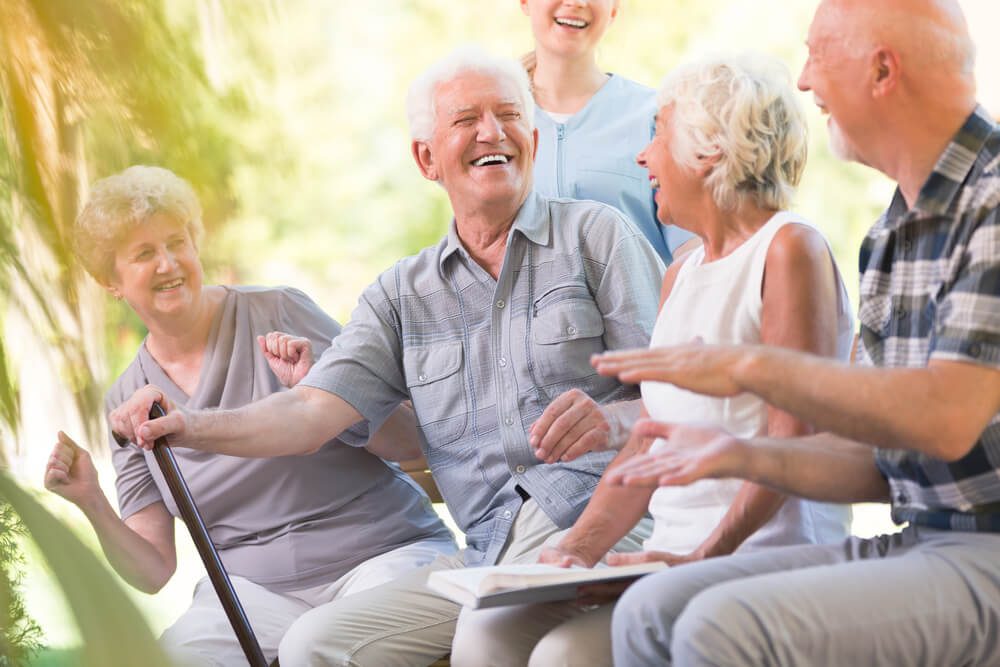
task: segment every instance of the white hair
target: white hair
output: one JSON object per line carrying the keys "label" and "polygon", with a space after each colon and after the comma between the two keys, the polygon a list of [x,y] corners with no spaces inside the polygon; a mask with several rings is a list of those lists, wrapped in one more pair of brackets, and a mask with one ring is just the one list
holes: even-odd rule
{"label": "white hair", "polygon": [[115,251],[126,235],[158,213],[164,214],[187,230],[196,249],[203,234],[202,210],[194,191],[188,182],[167,169],[158,167],[137,165],[97,182],[91,189],[89,200],[76,219],[72,231],[75,252],[87,271],[101,284],[107,284],[113,275]]}
{"label": "white hair", "polygon": [[433,133],[435,122],[435,95],[437,87],[463,73],[471,71],[489,74],[499,81],[508,81],[516,87],[523,115],[530,127],[534,127],[534,104],[528,76],[523,66],[516,60],[494,56],[474,45],[459,48],[432,65],[413,81],[408,91],[406,103],[411,139],[419,141],[428,141]]}
{"label": "white hair", "polygon": [[735,208],[748,196],[763,208],[787,209],[806,163],[808,138],[805,116],[796,98],[788,69],[776,59],[759,54],[746,53],[738,55],[714,55],[683,65],[673,70],[664,80],[657,96],[658,108],[674,106],[671,148],[674,159],[680,164],[695,170],[706,158],[715,162],[706,180],[716,203],[725,210]]}

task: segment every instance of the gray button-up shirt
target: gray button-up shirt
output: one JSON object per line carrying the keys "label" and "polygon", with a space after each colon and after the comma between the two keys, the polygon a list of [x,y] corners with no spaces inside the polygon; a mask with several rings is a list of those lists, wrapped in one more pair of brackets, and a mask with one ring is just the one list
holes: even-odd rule
{"label": "gray button-up shirt", "polygon": [[570,463],[545,464],[535,459],[526,432],[551,400],[568,389],[579,388],[600,402],[638,397],[636,389],[595,374],[589,357],[605,350],[647,346],[656,315],[663,265],[643,235],[615,209],[595,202],[544,198],[534,193],[523,203],[510,232],[502,269],[496,280],[470,257],[459,240],[454,223],[445,239],[387,270],[363,294],[351,320],[301,383],[325,390],[344,398],[376,426],[404,399],[411,398],[425,441],[425,456],[449,510],[467,539],[466,563],[471,565],[496,562],[522,500],[515,487],[527,491],[558,527],[568,527],[582,511],[613,453],[588,454]]}

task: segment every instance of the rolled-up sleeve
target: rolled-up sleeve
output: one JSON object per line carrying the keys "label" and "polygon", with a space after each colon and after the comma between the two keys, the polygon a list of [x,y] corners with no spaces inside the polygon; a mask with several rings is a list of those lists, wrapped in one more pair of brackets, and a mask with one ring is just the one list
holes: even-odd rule
{"label": "rolled-up sleeve", "polygon": [[301,385],[317,388],[335,394],[353,406],[376,430],[407,395],[403,372],[398,311],[386,284],[391,282],[396,269],[391,269],[365,290],[348,323],[302,381]]}

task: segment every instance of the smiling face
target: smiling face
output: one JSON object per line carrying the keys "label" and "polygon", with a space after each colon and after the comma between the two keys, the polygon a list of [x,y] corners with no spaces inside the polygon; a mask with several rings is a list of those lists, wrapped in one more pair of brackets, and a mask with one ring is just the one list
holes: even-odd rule
{"label": "smiling face", "polygon": [[537,49],[544,50],[555,55],[570,57],[585,55],[592,55],[605,32],[617,14],[619,6],[618,0],[520,0],[522,11],[529,16]]}
{"label": "smiling face", "polygon": [[838,158],[867,164],[863,149],[871,129],[873,113],[870,92],[866,86],[869,74],[867,55],[847,46],[845,31],[857,30],[856,26],[848,25],[847,10],[827,1],[818,8],[809,32],[807,43],[809,54],[797,84],[801,91],[813,91],[813,99],[827,119],[831,150]]}
{"label": "smiling face", "polygon": [[413,151],[423,176],[441,183],[448,193],[457,218],[465,213],[498,206],[515,210],[520,207],[532,187],[532,169],[537,136],[525,118],[517,86],[512,82],[499,79],[493,74],[470,70],[461,73],[437,86],[434,94],[435,120],[433,133],[429,141],[413,141]]}
{"label": "smiling face", "polygon": [[664,225],[674,225],[691,231],[698,232],[693,226],[698,215],[692,215],[706,196],[705,175],[709,169],[707,165],[702,170],[690,168],[677,162],[671,146],[675,140],[674,109],[672,104],[660,109],[657,114],[655,135],[650,143],[637,157],[638,164],[648,170],[650,185],[654,190],[654,198],[657,205],[657,218]]}
{"label": "smiling face", "polygon": [[116,248],[112,276],[107,286],[114,295],[125,299],[145,323],[165,317],[182,317],[189,313],[200,298],[203,280],[202,267],[190,235],[184,225],[161,213],[157,213],[141,224],[134,226]]}

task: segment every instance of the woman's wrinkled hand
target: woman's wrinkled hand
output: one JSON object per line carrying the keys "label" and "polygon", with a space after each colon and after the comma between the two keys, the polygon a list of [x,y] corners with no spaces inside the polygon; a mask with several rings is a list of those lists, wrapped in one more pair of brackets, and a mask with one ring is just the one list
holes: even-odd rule
{"label": "woman's wrinkled hand", "polygon": [[257,336],[258,345],[264,354],[271,369],[283,386],[290,388],[296,385],[308,372],[313,364],[313,358],[310,339],[295,336],[283,332],[273,331],[263,336]]}

